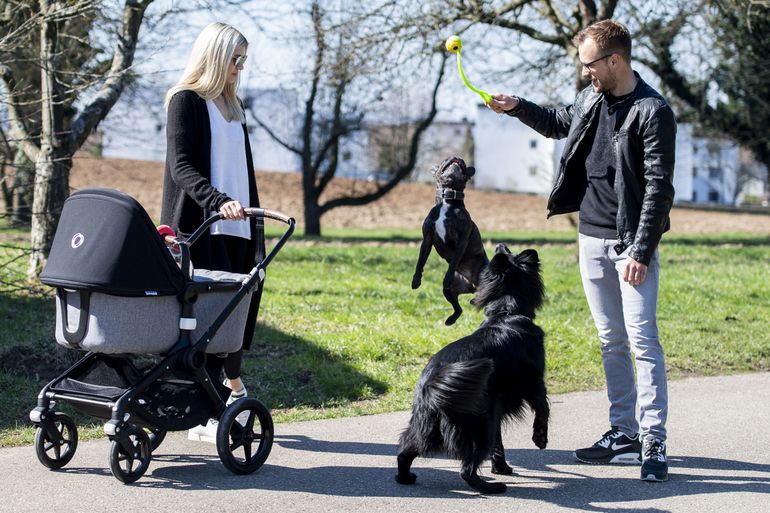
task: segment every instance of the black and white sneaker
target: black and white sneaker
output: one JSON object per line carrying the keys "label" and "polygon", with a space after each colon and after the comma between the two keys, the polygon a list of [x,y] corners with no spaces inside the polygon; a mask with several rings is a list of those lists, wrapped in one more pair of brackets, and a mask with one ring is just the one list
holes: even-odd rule
{"label": "black and white sneaker", "polygon": [[666,443],[655,437],[645,438],[643,445],[641,475],[641,479],[645,481],[656,482],[666,481],[668,478],[668,468],[666,456]]}
{"label": "black and white sneaker", "polygon": [[577,460],[585,463],[596,464],[639,464],[642,446],[638,433],[631,437],[614,427],[604,434],[601,439],[588,448],[577,449],[574,454]]}

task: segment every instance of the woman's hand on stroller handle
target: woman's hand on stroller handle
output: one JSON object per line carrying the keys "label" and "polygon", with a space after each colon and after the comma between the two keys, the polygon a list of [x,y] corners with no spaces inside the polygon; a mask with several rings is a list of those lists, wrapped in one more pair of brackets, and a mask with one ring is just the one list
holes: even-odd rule
{"label": "woman's hand on stroller handle", "polygon": [[294,220],[292,217],[277,211],[261,208],[256,208],[252,207],[244,208],[239,201],[234,200],[224,204],[219,211],[214,217],[220,220],[241,220],[250,217],[256,217],[261,216],[283,222],[287,224],[293,224]]}
{"label": "woman's hand on stroller handle", "polygon": [[246,218],[243,206],[238,200],[232,200],[223,204],[219,211],[220,218],[224,220],[242,220]]}

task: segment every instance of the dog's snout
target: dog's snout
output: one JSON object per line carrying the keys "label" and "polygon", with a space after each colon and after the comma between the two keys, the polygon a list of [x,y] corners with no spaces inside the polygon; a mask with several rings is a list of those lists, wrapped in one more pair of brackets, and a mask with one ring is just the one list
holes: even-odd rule
{"label": "dog's snout", "polygon": [[464,161],[461,157],[455,156],[449,158],[445,160],[441,167],[441,169],[446,171],[452,169],[456,169],[461,172],[465,172],[466,166]]}
{"label": "dog's snout", "polygon": [[495,249],[495,253],[498,254],[505,254],[509,253],[509,251],[505,245],[506,244],[500,243],[496,245]]}

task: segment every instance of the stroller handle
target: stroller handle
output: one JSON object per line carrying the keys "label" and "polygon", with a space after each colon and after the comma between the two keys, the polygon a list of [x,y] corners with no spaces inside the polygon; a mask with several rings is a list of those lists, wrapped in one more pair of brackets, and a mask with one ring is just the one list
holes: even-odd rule
{"label": "stroller handle", "polygon": [[[289,236],[294,231],[295,219],[287,215],[277,211],[261,208],[256,208],[250,207],[244,209],[245,217],[263,217],[283,222],[289,225],[288,230]],[[215,213],[206,219],[186,240],[187,245],[191,245],[212,225],[216,222],[225,219],[220,213]]]}
{"label": "stroller handle", "polygon": [[261,215],[268,218],[283,222],[292,226],[295,222],[294,218],[280,212],[268,209],[258,208],[246,208],[244,210],[247,217],[253,217]]}

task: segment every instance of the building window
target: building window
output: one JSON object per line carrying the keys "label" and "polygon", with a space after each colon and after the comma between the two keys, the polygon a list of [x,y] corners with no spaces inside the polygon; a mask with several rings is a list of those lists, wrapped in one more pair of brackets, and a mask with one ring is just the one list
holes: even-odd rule
{"label": "building window", "polygon": [[711,202],[719,202],[719,194],[718,192],[714,190],[710,190],[708,194],[708,201]]}
{"label": "building window", "polygon": [[722,170],[720,167],[714,166],[709,166],[709,178],[713,180],[721,180],[722,176]]}
{"label": "building window", "polygon": [[350,151],[344,151],[342,154],[342,160],[344,161],[348,161],[351,159],[352,155]]}
{"label": "building window", "polygon": [[537,140],[535,139],[531,139],[529,145],[531,149],[536,149],[537,147]]}
{"label": "building window", "polygon": [[536,166],[530,166],[529,169],[529,175],[532,176],[537,176],[538,172],[538,167]]}

